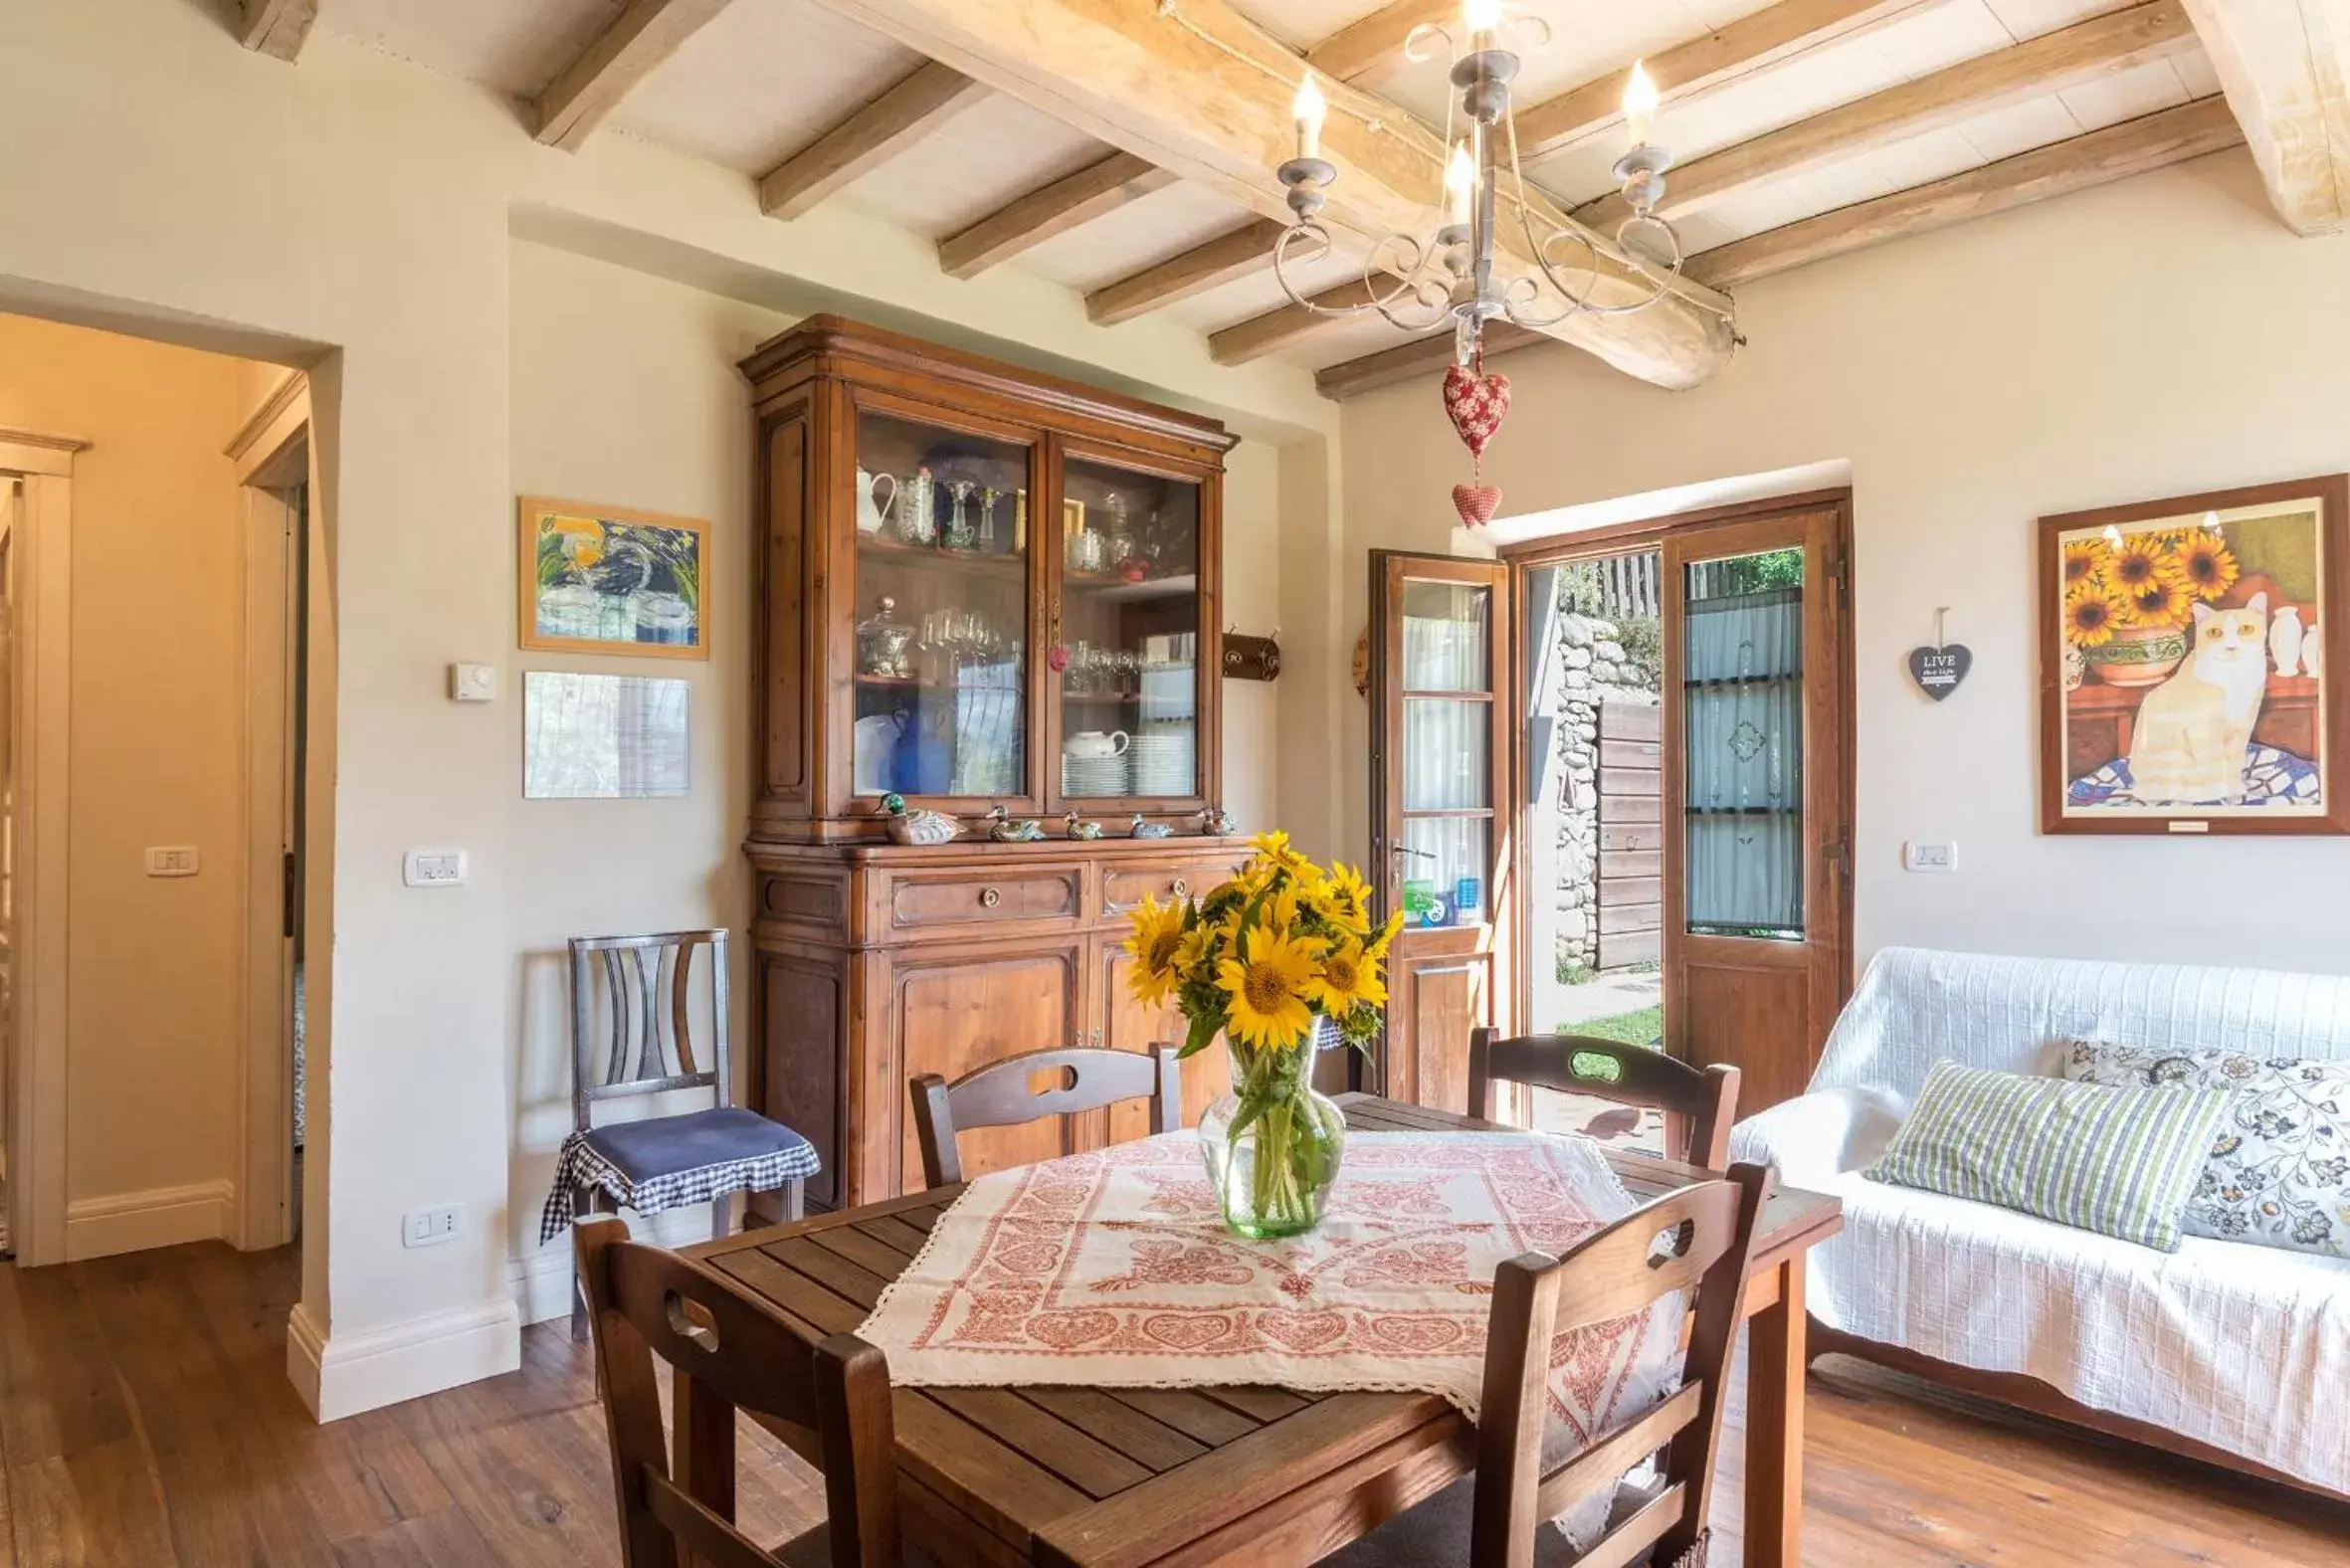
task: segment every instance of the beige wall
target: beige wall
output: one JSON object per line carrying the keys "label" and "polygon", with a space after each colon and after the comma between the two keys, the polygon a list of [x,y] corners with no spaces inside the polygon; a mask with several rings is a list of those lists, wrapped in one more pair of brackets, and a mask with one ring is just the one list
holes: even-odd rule
{"label": "beige wall", "polygon": [[[244,655],[245,512],[224,444],[239,424],[241,360],[13,315],[0,315],[0,426],[89,440],[74,468],[67,1115],[68,1248],[75,1257],[112,1250],[145,1233],[137,1214],[92,1219],[181,1189],[234,1181],[242,1015],[246,846]],[[179,880],[144,875],[148,846],[195,846],[201,873]]]}
{"label": "beige wall", "polygon": [[[522,670],[571,669],[685,678],[691,683],[692,787],[684,800],[524,801],[508,786],[506,920],[515,992],[508,1072],[515,1092],[507,1240],[515,1255],[510,1271],[526,1321],[567,1312],[568,1243],[540,1249],[536,1221],[561,1139],[571,1126],[564,939],[576,935],[722,925],[739,932],[748,913],[749,876],[738,850],[749,808],[748,693],[750,419],[747,387],[734,366],[755,344],[791,325],[791,316],[542,245],[515,243],[510,262],[510,422],[514,489],[705,517],[711,522],[717,634],[711,662],[629,661],[496,651],[502,677],[499,703],[479,713],[509,747],[508,778],[520,776]],[[1280,598],[1275,546],[1280,451],[1245,440],[1229,458],[1226,491],[1226,619],[1261,635],[1275,626]],[[1224,790],[1231,807],[1252,825],[1273,818],[1276,685],[1228,683]],[[744,1018],[750,971],[740,938],[735,956],[736,1072],[751,1052]],[[671,1240],[706,1233],[706,1210],[692,1209],[660,1229]]]}
{"label": "beige wall", "polygon": [[[2037,833],[2033,529],[2039,514],[2350,469],[2350,238],[2296,240],[2272,219],[2250,159],[2239,152],[1813,268],[1743,290],[1739,315],[1751,343],[1712,386],[1682,395],[1644,388],[1568,351],[1534,350],[1497,362],[1514,379],[1514,413],[1485,459],[1509,514],[1824,461],[1850,460],[1855,497],[1859,769],[1857,932],[1861,955],[1890,942],[2018,952],[2249,963],[2333,973],[2350,968],[2350,843],[2339,839],[2204,840],[2050,838]],[[1345,421],[1348,535],[1346,640],[1361,623],[1365,547],[1446,548],[1449,488],[1468,468],[1429,380],[1350,403]],[[1939,706],[1917,693],[1902,670],[1907,649],[1931,640],[1937,606],[1976,660],[1967,685]],[[1956,841],[1961,870],[1950,876],[1903,873],[1899,845],[1918,839]],[[1347,692],[1348,757],[1361,756],[1362,706]],[[1349,838],[1360,844],[1364,806],[1350,797]]]}

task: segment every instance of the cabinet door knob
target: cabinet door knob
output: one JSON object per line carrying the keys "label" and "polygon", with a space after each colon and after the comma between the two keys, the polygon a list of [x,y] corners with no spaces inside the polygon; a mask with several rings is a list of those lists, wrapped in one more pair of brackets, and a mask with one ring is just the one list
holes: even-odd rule
{"label": "cabinet door knob", "polygon": [[999,889],[993,886],[985,886],[980,893],[980,901],[983,907],[993,909],[1001,903],[1001,894]]}
{"label": "cabinet door knob", "polygon": [[1176,898],[1188,897],[1188,883],[1186,879],[1178,878],[1171,882],[1171,892]]}

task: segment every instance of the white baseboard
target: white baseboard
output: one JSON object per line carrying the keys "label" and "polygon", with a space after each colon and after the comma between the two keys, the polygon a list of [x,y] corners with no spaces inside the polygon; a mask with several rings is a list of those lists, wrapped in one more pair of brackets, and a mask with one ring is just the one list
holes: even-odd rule
{"label": "white baseboard", "polygon": [[504,1298],[429,1314],[375,1329],[337,1334],[322,1333],[302,1303],[289,1317],[288,1372],[297,1391],[318,1421],[324,1423],[517,1369],[520,1361],[519,1323],[514,1303]]}
{"label": "white baseboard", "polygon": [[[520,1323],[527,1325],[567,1317],[571,1311],[573,1253],[569,1232],[536,1252],[508,1260],[508,1293],[517,1305]],[[664,1248],[679,1248],[710,1239],[709,1206],[701,1204],[650,1217],[629,1216],[633,1234]]]}
{"label": "white baseboard", "polygon": [[68,1263],[229,1236],[237,1189],[231,1181],[217,1181],[72,1201],[67,1208],[65,1239]]}

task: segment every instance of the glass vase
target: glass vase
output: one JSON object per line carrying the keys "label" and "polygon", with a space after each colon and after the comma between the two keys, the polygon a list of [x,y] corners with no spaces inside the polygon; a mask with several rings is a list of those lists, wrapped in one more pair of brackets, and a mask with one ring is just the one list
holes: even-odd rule
{"label": "glass vase", "polygon": [[1204,1112],[1198,1130],[1204,1161],[1227,1227],[1238,1235],[1261,1240],[1299,1235],[1317,1225],[1340,1166],[1345,1133],[1345,1114],[1335,1102],[1312,1089],[1310,1078],[1314,1055],[1311,1036],[1292,1050],[1256,1049],[1228,1039],[1235,1087]]}

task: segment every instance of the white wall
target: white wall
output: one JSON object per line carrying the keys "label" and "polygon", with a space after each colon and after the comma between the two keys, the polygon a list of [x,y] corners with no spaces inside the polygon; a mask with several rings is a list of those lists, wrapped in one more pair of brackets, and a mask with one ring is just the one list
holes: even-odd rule
{"label": "white wall", "polygon": [[[1850,459],[1855,492],[1858,777],[1857,936],[1861,956],[1890,942],[2016,952],[2211,961],[2332,972],[2350,971],[2350,843],[2337,839],[2056,838],[2038,834],[2034,527],[2040,514],[2350,469],[2350,237],[2296,240],[2271,217],[2250,158],[2237,152],[1784,276],[1741,292],[1740,323],[1752,342],[1711,386],[1681,395],[1646,388],[1566,350],[1535,349],[1496,362],[1514,380],[1514,412],[1485,459],[1510,514],[1826,460]],[[1444,550],[1451,518],[1445,490],[1468,469],[1429,380],[1376,393],[1346,408],[1349,642],[1365,602],[1360,551],[1375,544]],[[1931,640],[1936,606],[1976,659],[1967,685],[1939,706],[1916,692],[1902,667],[1907,649]],[[1897,861],[1903,840],[1956,840],[1962,869],[1952,876],[1904,874]],[[1362,706],[1348,693],[1348,757],[1361,756]],[[1361,843],[1363,803],[1349,798],[1351,842]]]}
{"label": "white wall", "polygon": [[[224,445],[240,423],[242,360],[20,316],[0,314],[0,426],[90,441],[76,460],[71,537],[73,572],[69,846],[65,1246],[73,1259],[217,1236],[231,1223],[242,1048],[246,887],[245,508]],[[166,881],[144,875],[146,847],[195,847],[200,874]]]}
{"label": "white wall", "polygon": [[[334,789],[313,794],[333,837],[334,895],[314,941],[312,1063],[326,1089],[312,1104],[312,1189],[293,1365],[305,1393],[331,1414],[405,1397],[515,1364],[509,1250],[542,1195],[513,1183],[522,953],[542,949],[552,925],[516,832],[515,702],[460,707],[444,698],[443,668],[454,659],[513,664],[512,508],[522,455],[509,440],[513,401],[512,233],[518,229],[790,312],[835,307],[1210,411],[1254,438],[1327,449],[1337,420],[1294,366],[1215,367],[1198,335],[1164,320],[1093,327],[1076,294],[1009,267],[965,283],[941,276],[928,241],[830,206],[786,225],[763,217],[745,178],[621,135],[601,135],[577,156],[533,145],[506,100],[320,34],[294,67],[239,50],[208,0],[27,0],[0,13],[0,304],[119,325],[312,368],[334,599],[318,623],[335,638]],[[458,845],[474,852],[469,885],[426,891],[399,884],[403,850]],[[456,1243],[412,1252],[399,1244],[402,1213],[439,1202],[465,1204],[470,1226]],[[702,482],[665,455],[645,467],[645,489]],[[531,487],[593,491],[599,476],[532,472]],[[706,396],[716,373],[701,365],[681,382]]]}

